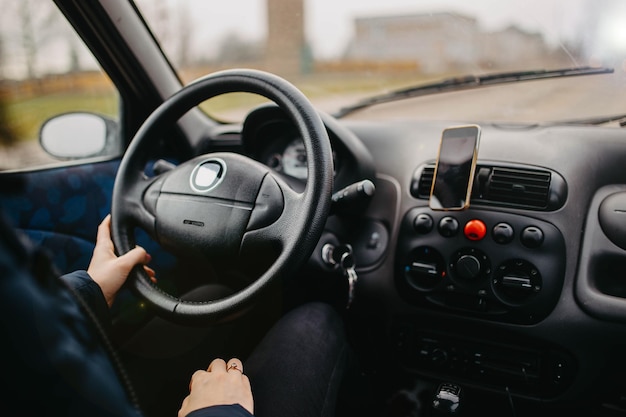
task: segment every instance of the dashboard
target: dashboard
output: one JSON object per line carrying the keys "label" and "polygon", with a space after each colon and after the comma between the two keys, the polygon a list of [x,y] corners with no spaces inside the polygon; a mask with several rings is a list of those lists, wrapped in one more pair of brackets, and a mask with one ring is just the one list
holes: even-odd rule
{"label": "dashboard", "polygon": [[[396,358],[393,372],[455,383],[539,403],[571,404],[594,395],[605,405],[620,408],[626,388],[618,383],[602,390],[591,381],[616,381],[626,365],[620,350],[626,343],[626,287],[622,278],[626,262],[626,170],[622,169],[626,154],[626,133],[618,129],[601,127],[501,125],[481,123],[482,133],[469,209],[456,211],[431,210],[428,201],[441,133],[445,128],[467,122],[383,122],[336,119],[323,115],[334,151],[336,190],[363,179],[372,180],[377,192],[361,212],[332,216],[312,259],[324,271],[321,249],[326,244],[350,244],[354,249],[358,282],[349,314],[352,318],[356,349],[366,362]],[[246,151],[276,170],[299,180],[306,179],[306,156],[291,123],[272,107],[251,113],[243,130]]]}
{"label": "dashboard", "polygon": [[[381,324],[389,342],[379,348],[403,359],[406,369],[503,392],[505,387],[521,396],[567,403],[591,389],[589,381],[607,376],[606,367],[619,366],[622,357],[614,353],[625,342],[625,301],[618,272],[626,254],[605,232],[611,223],[621,237],[626,223],[615,220],[618,197],[607,198],[622,189],[626,174],[620,167],[626,155],[626,135],[621,130],[592,127],[482,125],[482,135],[470,208],[462,211],[432,211],[428,206],[428,195],[420,181],[432,182],[432,171],[442,130],[463,122],[386,124],[346,121],[376,159],[377,181],[393,183],[397,197],[379,205],[376,217],[389,223],[391,239],[385,263],[362,278],[361,294],[365,316],[371,316],[373,305],[386,318]],[[472,233],[476,224],[482,225],[480,239]],[[598,210],[603,204],[613,208]]]}

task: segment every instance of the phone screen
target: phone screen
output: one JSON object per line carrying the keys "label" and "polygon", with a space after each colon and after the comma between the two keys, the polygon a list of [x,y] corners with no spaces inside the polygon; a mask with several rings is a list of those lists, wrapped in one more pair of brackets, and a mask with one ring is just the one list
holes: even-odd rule
{"label": "phone screen", "polygon": [[475,169],[480,133],[480,127],[475,125],[448,128],[443,131],[429,203],[432,210],[459,210],[468,208]]}

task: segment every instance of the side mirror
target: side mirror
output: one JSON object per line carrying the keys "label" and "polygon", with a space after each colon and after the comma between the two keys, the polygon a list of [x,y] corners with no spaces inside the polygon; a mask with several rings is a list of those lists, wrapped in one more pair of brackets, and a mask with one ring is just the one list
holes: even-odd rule
{"label": "side mirror", "polygon": [[117,155],[121,150],[120,142],[117,133],[117,123],[113,120],[101,115],[85,112],[73,112],[55,116],[47,120],[42,126],[39,133],[39,140],[42,147],[48,154],[60,159],[78,159],[92,157]]}

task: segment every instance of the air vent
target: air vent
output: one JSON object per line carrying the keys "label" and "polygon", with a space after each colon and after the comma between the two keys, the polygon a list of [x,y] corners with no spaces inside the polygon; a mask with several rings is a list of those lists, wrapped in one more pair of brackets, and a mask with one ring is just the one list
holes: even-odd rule
{"label": "air vent", "polygon": [[430,195],[432,184],[434,177],[435,165],[428,165],[418,168],[414,174],[412,183],[411,184],[411,193],[414,197],[419,198],[424,198],[428,199]]}
{"label": "air vent", "polygon": [[[520,166],[499,166],[477,165],[471,199],[471,204],[515,207],[536,210],[554,210],[559,208],[564,204],[567,193],[565,182],[563,178],[553,171],[527,168]],[[435,168],[434,164],[429,164],[420,167],[415,171],[411,185],[411,194],[415,197],[421,199],[429,199]]]}
{"label": "air vent", "polygon": [[548,200],[550,188],[551,173],[537,170],[527,170],[497,167],[492,167],[491,173],[481,194],[477,196],[480,200],[484,200],[541,209],[546,208]]}

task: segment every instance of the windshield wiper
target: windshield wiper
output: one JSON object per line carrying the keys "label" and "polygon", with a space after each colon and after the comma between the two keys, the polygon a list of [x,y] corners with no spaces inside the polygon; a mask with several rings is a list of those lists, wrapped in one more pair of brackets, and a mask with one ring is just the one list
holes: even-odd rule
{"label": "windshield wiper", "polygon": [[619,123],[620,127],[626,127],[626,114],[618,114],[616,115],[593,117],[583,119],[565,120],[548,123],[548,125],[593,125],[593,126],[606,124],[608,123],[615,122]]}
{"label": "windshield wiper", "polygon": [[485,86],[533,80],[588,75],[614,73],[614,68],[582,66],[578,67],[549,70],[541,70],[506,72],[482,75],[471,75],[444,79],[443,81],[394,90],[390,92],[370,97],[349,106],[341,108],[334,116],[339,118],[374,105],[409,98],[444,92],[467,90]]}

